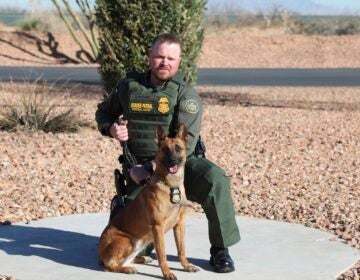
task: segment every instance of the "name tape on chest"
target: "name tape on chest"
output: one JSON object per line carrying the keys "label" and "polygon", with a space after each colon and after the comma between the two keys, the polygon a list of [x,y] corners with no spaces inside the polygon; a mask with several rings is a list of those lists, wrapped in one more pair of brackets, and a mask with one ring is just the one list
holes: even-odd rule
{"label": "name tape on chest", "polygon": [[153,104],[151,103],[145,103],[135,102],[131,102],[130,105],[130,110],[133,112],[151,112],[153,109]]}
{"label": "name tape on chest", "polygon": [[137,112],[154,113],[158,112],[164,114],[168,113],[170,110],[170,106],[169,99],[166,97],[160,97],[155,100],[151,101],[147,100],[145,101],[141,99],[137,99],[135,98],[130,101],[130,103],[129,108],[131,112]]}

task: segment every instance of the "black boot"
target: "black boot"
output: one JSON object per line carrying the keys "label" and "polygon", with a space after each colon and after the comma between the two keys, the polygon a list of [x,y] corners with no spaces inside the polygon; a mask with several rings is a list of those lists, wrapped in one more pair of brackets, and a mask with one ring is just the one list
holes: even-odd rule
{"label": "black boot", "polygon": [[234,263],[231,257],[230,256],[227,248],[221,248],[212,246],[210,250],[211,257],[210,258],[210,264],[214,267],[214,271],[220,273],[226,273],[231,272],[235,270]]}

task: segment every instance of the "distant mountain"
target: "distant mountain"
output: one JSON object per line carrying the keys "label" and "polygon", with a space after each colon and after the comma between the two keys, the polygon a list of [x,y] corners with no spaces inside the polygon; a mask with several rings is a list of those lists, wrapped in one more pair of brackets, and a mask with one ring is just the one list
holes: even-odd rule
{"label": "distant mountain", "polygon": [[247,10],[252,12],[263,11],[261,12],[271,11],[274,7],[283,8],[289,11],[297,13],[303,15],[335,15],[347,13],[347,14],[357,12],[337,8],[333,6],[329,5],[324,5],[318,4],[311,0],[208,0],[210,11],[213,9],[216,11],[215,6],[219,6],[228,11],[238,8],[242,10]]}

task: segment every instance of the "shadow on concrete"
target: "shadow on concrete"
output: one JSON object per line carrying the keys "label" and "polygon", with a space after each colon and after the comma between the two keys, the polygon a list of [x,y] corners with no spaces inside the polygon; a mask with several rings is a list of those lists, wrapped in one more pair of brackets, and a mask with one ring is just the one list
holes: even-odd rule
{"label": "shadow on concrete", "polygon": [[84,268],[99,271],[103,271],[103,267],[98,264],[97,251],[98,237],[79,233],[48,228],[38,227],[31,227],[16,225],[9,226],[0,226],[0,249],[10,255],[33,256],[38,256],[59,263],[71,266]]}
{"label": "shadow on concrete", "polygon": [[[213,271],[213,267],[209,264],[209,260],[207,259],[191,258],[187,258],[190,263],[199,267],[203,270],[209,271]],[[173,255],[167,255],[167,261],[170,262],[179,262],[179,260],[177,256]],[[171,266],[171,264],[169,264],[170,269],[176,271],[183,271],[183,269],[176,268]],[[150,263],[145,265],[151,266],[158,267],[158,265],[153,263]],[[151,256],[154,259],[156,259],[156,254],[152,253]]]}
{"label": "shadow on concrete", "polygon": [[[98,264],[98,255],[97,248],[99,237],[80,233],[49,228],[39,227],[30,227],[18,225],[12,225],[8,226],[0,226],[0,249],[9,255],[26,256],[36,256],[62,264],[76,267],[99,271],[103,271],[103,267]],[[208,260],[195,258],[188,258],[189,262],[207,271],[213,271]],[[168,262],[179,262],[178,257],[174,255],[167,255]],[[146,265],[150,266],[158,267],[157,261]],[[184,271],[181,269],[173,267],[169,263],[171,269],[175,271]],[[156,260],[156,254],[152,252],[151,257]],[[145,275],[148,276],[159,278],[153,275]],[[144,274],[144,273],[139,272],[139,275]]]}

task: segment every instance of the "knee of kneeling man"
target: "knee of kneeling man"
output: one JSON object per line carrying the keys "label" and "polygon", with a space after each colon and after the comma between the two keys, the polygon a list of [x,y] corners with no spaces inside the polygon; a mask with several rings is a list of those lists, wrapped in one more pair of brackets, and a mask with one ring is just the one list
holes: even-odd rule
{"label": "knee of kneeling man", "polygon": [[207,179],[209,183],[222,183],[219,185],[229,185],[230,178],[229,180],[229,178],[226,174],[224,170],[217,166],[211,166],[204,175],[206,179]]}

